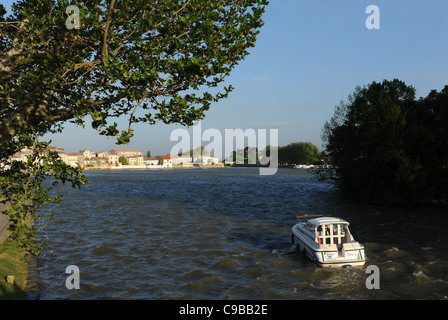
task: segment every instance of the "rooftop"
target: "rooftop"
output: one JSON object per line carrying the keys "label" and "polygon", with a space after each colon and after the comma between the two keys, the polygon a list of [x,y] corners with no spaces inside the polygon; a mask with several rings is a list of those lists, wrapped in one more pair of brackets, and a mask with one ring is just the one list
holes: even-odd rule
{"label": "rooftop", "polygon": [[137,149],[119,149],[115,148],[110,150],[113,150],[111,151],[118,152],[131,152],[142,153],[142,151]]}

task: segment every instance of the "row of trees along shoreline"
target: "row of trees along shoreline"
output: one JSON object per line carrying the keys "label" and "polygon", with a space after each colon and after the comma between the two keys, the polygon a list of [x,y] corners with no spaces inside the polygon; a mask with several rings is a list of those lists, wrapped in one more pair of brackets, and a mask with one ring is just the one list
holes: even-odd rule
{"label": "row of trees along shoreline", "polygon": [[[274,147],[277,149],[278,159],[278,166],[290,167],[298,164],[307,165],[316,165],[321,164],[326,154],[325,152],[321,152],[315,145],[310,142],[294,142],[284,146],[270,146],[269,144],[263,152],[266,156],[270,157]],[[238,149],[237,151],[233,151],[228,160],[235,162],[243,162],[240,164],[248,165],[252,164],[256,166],[260,164],[259,160],[261,156],[260,151],[255,147],[246,147],[243,149]]]}

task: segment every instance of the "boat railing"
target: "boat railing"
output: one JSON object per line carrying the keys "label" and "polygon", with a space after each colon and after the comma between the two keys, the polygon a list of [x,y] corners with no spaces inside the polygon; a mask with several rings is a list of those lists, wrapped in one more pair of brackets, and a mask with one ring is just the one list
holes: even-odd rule
{"label": "boat railing", "polygon": [[298,224],[303,234],[313,241],[321,245],[334,245],[339,246],[345,243],[349,243],[355,240],[352,237],[347,224],[340,223],[336,223],[322,224],[317,226],[307,221]]}
{"label": "boat railing", "polygon": [[347,226],[344,224],[338,224],[332,223],[334,224],[329,224],[319,225],[316,229],[317,243],[325,245],[336,245],[338,246],[344,243],[348,243],[353,240]]}

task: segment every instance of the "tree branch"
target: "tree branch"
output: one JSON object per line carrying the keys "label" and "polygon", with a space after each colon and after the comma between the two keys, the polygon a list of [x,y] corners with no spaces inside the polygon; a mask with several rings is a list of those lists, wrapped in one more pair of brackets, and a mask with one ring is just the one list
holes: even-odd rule
{"label": "tree branch", "polygon": [[[26,18],[24,21],[20,21],[18,26],[13,26],[18,30],[12,34],[15,36],[13,40],[9,39],[13,44],[12,48],[1,56],[0,57],[0,79],[3,80],[9,76],[1,75],[1,73],[9,73],[21,65],[29,63],[33,61],[30,57],[25,55],[24,44],[19,42],[25,30],[25,25],[28,21]],[[6,37],[8,36],[2,34]]]}
{"label": "tree branch", "polygon": [[115,0],[111,0],[111,2],[109,10],[105,28],[103,38],[102,50],[101,55],[101,59],[103,62],[104,63],[106,55],[107,55],[107,37],[110,24],[111,17],[113,9],[115,2]]}

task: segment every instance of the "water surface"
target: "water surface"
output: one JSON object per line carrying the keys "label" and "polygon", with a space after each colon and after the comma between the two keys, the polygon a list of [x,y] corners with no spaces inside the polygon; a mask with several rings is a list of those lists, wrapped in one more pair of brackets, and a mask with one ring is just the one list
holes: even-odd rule
{"label": "water surface", "polygon": [[[65,197],[60,205],[55,206],[56,219],[40,233],[40,239],[47,241],[48,245],[38,263],[40,279],[41,299],[448,299],[447,217],[438,209],[419,208],[415,209],[391,208],[361,205],[345,200],[331,183],[319,182],[304,170],[280,169],[275,176],[259,176],[257,168],[220,168],[216,169],[202,169],[86,172],[90,185]],[[340,217],[349,221],[354,238],[366,246],[367,265],[377,265],[380,271],[380,290],[367,290],[365,283],[367,276],[365,267],[342,269],[318,268],[297,252],[291,244],[291,226],[296,223],[295,215],[320,214]],[[77,265],[80,270],[80,290],[68,290],[65,286],[67,265]]]}

